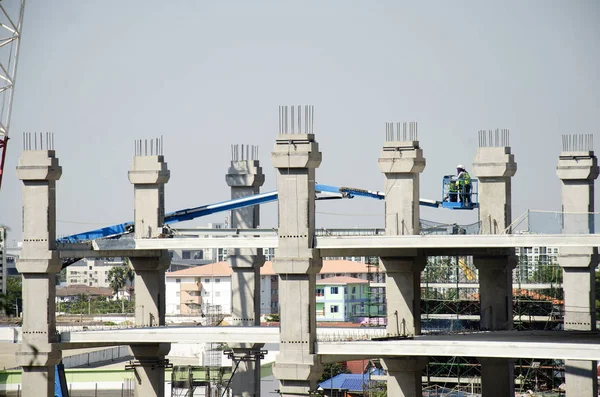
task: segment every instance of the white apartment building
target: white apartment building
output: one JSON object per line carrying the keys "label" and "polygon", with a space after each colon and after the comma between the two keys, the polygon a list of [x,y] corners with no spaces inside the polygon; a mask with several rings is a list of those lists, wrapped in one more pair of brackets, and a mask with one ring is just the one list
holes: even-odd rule
{"label": "white apartment building", "polygon": [[[219,262],[166,273],[166,314],[196,315],[205,314],[208,307],[220,307],[222,313],[231,314],[231,280],[232,270],[226,262]],[[279,280],[273,269],[271,261],[267,261],[261,269],[260,287],[261,301],[261,314],[279,313]],[[317,276],[318,280],[331,277],[352,277],[367,280],[369,271],[373,271],[364,263],[341,260],[324,260],[322,271]]]}
{"label": "white apartment building", "polygon": [[108,274],[111,269],[116,266],[122,266],[124,262],[123,262],[122,258],[108,258],[104,259],[83,259],[67,267],[67,286],[76,285],[84,285],[94,287],[103,287],[110,288],[110,281],[108,278]]}

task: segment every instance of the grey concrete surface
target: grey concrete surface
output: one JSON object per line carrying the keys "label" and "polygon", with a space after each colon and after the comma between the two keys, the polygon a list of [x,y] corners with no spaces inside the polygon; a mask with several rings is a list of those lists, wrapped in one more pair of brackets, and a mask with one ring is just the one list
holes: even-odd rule
{"label": "grey concrete surface", "polygon": [[273,164],[277,170],[277,176],[279,215],[279,225],[278,229],[279,243],[273,265],[275,272],[279,275],[280,323],[280,352],[273,367],[273,373],[280,382],[282,393],[291,396],[304,396],[310,391],[316,389],[316,383],[322,371],[320,359],[314,352],[316,337],[316,298],[315,294],[316,274],[322,267],[321,257],[314,247],[315,211],[315,169],[321,164],[321,155],[318,144],[312,134],[280,134],[277,138],[271,157]]}
{"label": "grey concrete surface", "polygon": [[[595,270],[598,264],[598,247],[576,247],[561,249],[558,263],[563,267],[563,284],[565,308],[564,325],[565,330],[596,331],[595,282]],[[599,170],[596,157],[592,151],[584,152],[561,152],[556,171],[562,186],[562,204],[564,213],[563,228],[563,233],[594,233],[594,227],[593,218],[584,214],[594,212],[594,186]],[[565,365],[566,390],[568,396],[596,396],[598,392],[598,384],[596,376],[597,361],[584,362],[582,361],[566,360]]]}
{"label": "grey concrete surface", "polygon": [[[260,269],[264,262],[262,251],[255,248],[245,249],[236,248],[229,251],[227,260],[233,272],[231,279],[232,285],[232,326],[260,326]],[[228,345],[233,351],[235,375],[232,380],[231,388],[234,397],[258,397],[261,393],[260,368],[260,356],[255,353],[261,350],[262,344],[246,344],[241,343]],[[231,189],[231,199],[240,198],[258,194],[264,182],[264,176],[258,160],[253,158],[240,159],[233,157],[226,178],[227,183]],[[231,211],[230,227],[237,229],[253,229],[258,227],[260,223],[260,206],[252,206]]]}

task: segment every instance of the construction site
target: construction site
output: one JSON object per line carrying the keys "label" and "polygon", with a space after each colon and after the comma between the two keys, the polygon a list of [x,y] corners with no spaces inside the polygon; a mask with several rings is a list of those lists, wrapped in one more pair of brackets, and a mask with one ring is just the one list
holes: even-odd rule
{"label": "construction site", "polygon": [[[517,173],[517,162],[508,128],[473,130],[468,141],[469,163],[456,165],[456,174],[436,176],[437,194],[431,199],[421,179],[428,151],[415,121],[379,122],[367,140],[379,142],[379,157],[368,156],[384,181],[382,186],[345,186],[320,183],[318,168],[334,157],[339,178],[347,160],[343,139],[321,151],[314,105],[281,105],[271,116],[268,134],[272,147],[265,162],[256,144],[231,144],[231,159],[201,164],[202,158],[189,159],[195,180],[223,174],[229,196],[208,204],[169,211],[169,182],[182,168],[169,166],[165,146],[186,146],[160,134],[130,141],[113,140],[111,146],[133,146],[128,168],[119,171],[133,192],[128,196],[132,217],[114,224],[111,205],[103,208],[101,225],[72,234],[57,233],[60,181],[71,180],[70,169],[91,167],[91,162],[73,165],[74,151],[61,148],[60,133],[11,132],[10,124],[26,1],[17,0],[0,6],[0,96],[0,188],[4,177],[15,179],[15,169],[4,169],[7,150],[18,152],[15,182],[20,186],[21,243],[9,245],[11,229],[0,226],[0,276],[4,317],[0,331],[4,371],[0,371],[0,395],[24,397],[194,397],[324,396],[333,397],[507,397],[598,397],[600,342],[596,304],[599,237],[596,233],[595,184],[599,171],[592,134],[564,131],[562,137],[549,136],[562,150],[539,155],[554,161],[555,184],[560,186],[560,210],[528,210],[521,215],[513,214],[513,178]],[[125,290],[105,291],[107,301],[120,299],[122,311],[95,317],[90,296],[73,315],[73,292],[57,294],[58,274],[85,259],[117,259],[132,273],[126,310]],[[378,227],[329,227],[317,208],[330,202],[358,205],[361,199],[380,201]],[[217,214],[226,217],[225,227],[206,228],[179,226]],[[262,227],[266,203],[276,203],[276,227]],[[335,260],[364,263],[364,271],[332,270]],[[219,265],[227,269],[190,276],[194,267]],[[15,298],[7,288],[8,280],[18,280],[22,295]],[[276,189],[261,192],[268,174],[273,171]],[[77,191],[81,203],[68,209],[74,213],[85,205],[85,191]],[[175,251],[183,252],[177,269],[172,268]],[[102,180],[102,188],[110,192],[112,180]],[[205,261],[204,250],[216,253]],[[167,315],[168,301],[176,314]],[[358,210],[349,217],[365,215]]]}

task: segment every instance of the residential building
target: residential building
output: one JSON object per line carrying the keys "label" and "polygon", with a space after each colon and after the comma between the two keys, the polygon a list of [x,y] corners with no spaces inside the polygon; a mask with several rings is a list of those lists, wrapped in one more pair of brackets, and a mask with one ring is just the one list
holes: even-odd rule
{"label": "residential building", "polygon": [[231,269],[226,262],[218,262],[166,273],[166,313],[178,315],[196,315],[205,314],[209,305],[213,307],[219,307],[222,313],[231,313]]}
{"label": "residential building", "polygon": [[316,284],[316,316],[317,321],[333,321],[348,322],[355,321],[360,317],[364,317],[368,311],[368,298],[369,286],[367,280],[344,276],[336,276],[318,280]]}
{"label": "residential building", "polygon": [[548,282],[547,277],[540,273],[541,267],[547,267],[558,266],[559,249],[556,247],[519,247],[514,250],[518,258],[518,265],[514,273],[514,282],[517,283],[521,282],[540,283]]}
{"label": "residential building", "polygon": [[69,302],[75,300],[81,295],[85,295],[89,297],[98,297],[113,298],[113,293],[112,289],[104,287],[92,287],[85,285],[70,285],[72,286],[60,287],[56,287],[56,302],[59,303]]}
{"label": "residential building", "polygon": [[[231,313],[231,269],[226,262],[219,262],[166,273],[166,314],[207,314],[202,311],[208,307],[220,307],[223,313]],[[323,279],[334,277],[344,277],[356,279],[366,285],[371,269],[364,263],[341,260],[324,260],[321,272],[317,276],[317,282]],[[266,261],[261,270],[260,286],[261,302],[261,314],[279,313],[279,276],[273,271],[272,261]],[[354,309],[350,308],[349,313]]]}
{"label": "residential building", "polygon": [[108,274],[113,267],[118,266],[123,266],[124,263],[122,258],[106,258],[102,259],[83,259],[67,267],[67,286],[76,285],[85,285],[91,287],[97,287],[110,288],[110,282]]}

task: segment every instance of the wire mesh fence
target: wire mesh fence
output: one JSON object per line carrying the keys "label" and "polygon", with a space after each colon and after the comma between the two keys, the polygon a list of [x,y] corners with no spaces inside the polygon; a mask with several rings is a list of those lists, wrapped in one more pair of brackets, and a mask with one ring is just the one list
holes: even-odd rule
{"label": "wire mesh fence", "polygon": [[521,233],[544,234],[595,234],[596,230],[595,226],[600,220],[600,212],[568,213],[557,211],[528,210],[513,221],[510,227],[504,232]]}

